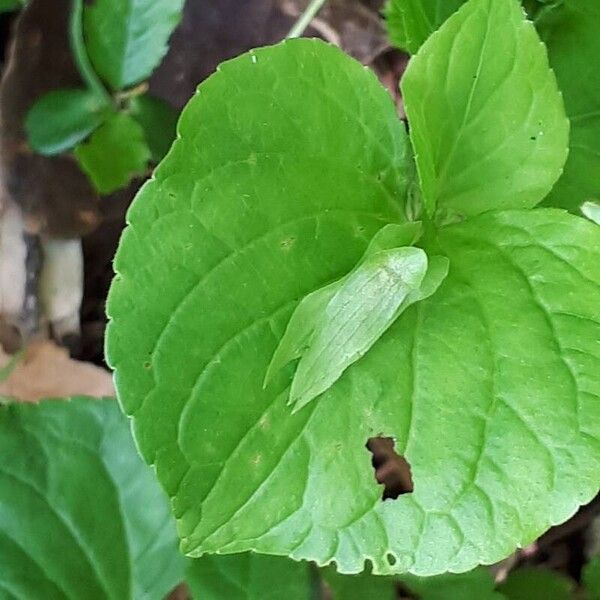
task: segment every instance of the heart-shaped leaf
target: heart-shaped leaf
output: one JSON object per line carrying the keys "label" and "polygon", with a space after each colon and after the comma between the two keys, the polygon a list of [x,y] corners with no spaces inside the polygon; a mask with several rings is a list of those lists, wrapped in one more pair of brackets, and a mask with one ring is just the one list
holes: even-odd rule
{"label": "heart-shaped leaf", "polygon": [[[431,228],[418,244],[431,256],[442,254],[450,260],[450,272],[436,293],[406,310],[361,360],[353,364],[329,390],[294,415],[285,402],[286,380],[263,389],[264,375],[294,309],[304,296],[349,273],[376,231],[403,218],[405,138],[388,95],[367,71],[337,50],[317,41],[296,40],[235,58],[204,84],[181,116],[178,141],[134,203],[115,263],[118,273],[110,293],[107,349],[124,409],[132,416],[139,447],[172,498],[184,550],[192,555],[253,551],[337,563],[342,573],[360,572],[368,558],[377,574],[407,571],[423,575],[465,570],[500,559],[567,517],[597,492],[600,463],[599,353],[600,317],[600,230],[589,221],[552,210],[491,212],[439,230]],[[378,434],[392,437],[412,468],[414,492],[383,502],[365,443]]]}

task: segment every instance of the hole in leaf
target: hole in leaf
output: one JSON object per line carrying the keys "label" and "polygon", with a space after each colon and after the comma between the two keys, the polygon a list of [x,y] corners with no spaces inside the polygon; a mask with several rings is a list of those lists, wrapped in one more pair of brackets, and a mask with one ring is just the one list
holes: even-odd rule
{"label": "hole in leaf", "polygon": [[388,563],[390,566],[394,566],[396,564],[397,560],[395,556],[391,553],[387,553],[386,555],[386,559]]}
{"label": "hole in leaf", "polygon": [[403,494],[411,493],[414,489],[410,465],[405,458],[397,454],[394,449],[394,441],[392,437],[371,437],[367,442],[366,446],[372,454],[372,464],[375,471],[375,477],[377,482],[384,485],[383,500],[390,499],[394,499]]}

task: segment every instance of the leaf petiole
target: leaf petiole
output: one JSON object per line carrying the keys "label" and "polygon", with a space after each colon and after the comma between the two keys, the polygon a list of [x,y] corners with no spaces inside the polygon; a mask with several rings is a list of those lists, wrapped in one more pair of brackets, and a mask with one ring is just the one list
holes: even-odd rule
{"label": "leaf petiole", "polygon": [[70,41],[73,53],[80,75],[90,90],[96,94],[103,104],[108,106],[113,104],[112,98],[100,80],[93,67],[90,61],[86,50],[83,32],[83,0],[73,0],[69,28]]}

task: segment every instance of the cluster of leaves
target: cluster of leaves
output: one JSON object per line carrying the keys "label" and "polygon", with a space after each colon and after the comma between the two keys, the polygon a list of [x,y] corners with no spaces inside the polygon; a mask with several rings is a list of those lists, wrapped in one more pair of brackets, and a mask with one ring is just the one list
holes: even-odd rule
{"label": "cluster of leaves", "polygon": [[[569,124],[547,49],[517,0],[468,0],[433,33],[427,29],[401,83],[411,140],[390,98],[374,76],[338,50],[316,40],[296,40],[250,52],[222,65],[200,88],[181,116],[178,141],[132,206],[115,263],[117,273],[108,301],[107,357],[115,369],[120,403],[132,418],[138,447],[170,496],[184,552],[190,556],[251,551],[336,564],[341,573],[360,573],[369,560],[374,574],[462,572],[497,561],[565,519],[597,493],[600,468],[600,354],[600,229],[588,220],[554,208],[533,208],[548,202],[579,210],[591,172],[579,172],[575,122],[568,162]],[[415,491],[383,503],[364,442],[376,435],[391,437],[411,465]],[[569,112],[578,76],[560,74],[571,43],[578,65],[595,41],[575,35],[563,49],[549,47]],[[584,0],[540,10],[538,18],[571,19]],[[366,248],[409,224],[419,235],[395,240],[373,254]],[[445,263],[428,295],[423,288],[431,265]],[[410,206],[408,190],[419,189],[420,209]],[[562,41],[573,28],[555,27]]]}
{"label": "cluster of leaves", "polygon": [[[185,579],[192,598],[207,600],[234,600],[267,599],[312,600],[323,597],[325,583],[333,600],[394,600],[399,585],[424,600],[536,600],[569,600],[575,585],[566,578],[544,571],[516,571],[497,589],[488,570],[481,568],[463,575],[447,575],[430,578],[405,577],[341,576],[331,568],[318,570],[312,565],[278,557],[244,554],[185,560],[177,550],[175,526],[166,499],[150,469],[138,457],[126,421],[114,400],[82,398],[44,400],[38,404],[20,404],[5,398],[0,403],[0,443],[3,459],[0,475],[0,555],[2,562],[0,577],[0,598],[76,598],[136,599],[159,600]],[[596,559],[587,566],[584,577],[591,600],[600,597],[600,560]]]}
{"label": "cluster of leaves", "polygon": [[28,113],[26,127],[30,146],[41,154],[52,155],[72,150],[81,167],[99,193],[108,194],[126,185],[133,176],[144,174],[150,162],[160,162],[174,138],[177,114],[167,103],[146,93],[145,82],[164,57],[169,37],[179,20],[184,0],[98,0],[84,5],[83,0],[73,0],[70,34],[73,53],[86,88],[55,90],[39,98]]}

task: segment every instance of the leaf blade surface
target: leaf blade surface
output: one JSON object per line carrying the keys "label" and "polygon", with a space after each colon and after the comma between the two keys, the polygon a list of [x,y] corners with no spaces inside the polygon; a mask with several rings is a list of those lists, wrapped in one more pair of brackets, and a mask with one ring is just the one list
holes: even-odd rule
{"label": "leaf blade surface", "polygon": [[247,553],[228,556],[208,556],[190,562],[186,579],[191,589],[193,597],[198,600],[221,600],[225,598],[229,600],[277,600],[281,598],[292,600],[308,600],[311,596],[311,579],[308,564],[295,562],[286,558],[266,556]]}
{"label": "leaf blade surface", "polygon": [[29,143],[34,150],[45,155],[55,155],[70,149],[83,140],[101,124],[105,115],[106,108],[92,91],[80,89],[66,89],[51,92],[43,96],[33,105],[26,118],[26,127]]}
{"label": "leaf blade surface", "polygon": [[465,0],[389,0],[386,5],[385,12],[386,23],[388,34],[392,43],[402,49],[414,54],[426,40],[441,24],[463,4]]}
{"label": "leaf blade surface", "polygon": [[474,215],[492,209],[533,207],[544,198],[560,175],[566,158],[569,126],[554,75],[550,69],[546,52],[531,22],[526,20],[523,10],[517,0],[470,0],[448,19],[436,33],[431,36],[412,59],[401,83],[426,208],[431,214],[436,208],[465,216]]}
{"label": "leaf blade surface", "polygon": [[[132,207],[116,263],[117,274],[109,299],[108,357],[115,369],[121,403],[132,417],[139,448],[172,498],[184,550],[191,555],[251,551],[315,560],[320,566],[334,559],[342,573],[360,573],[368,557],[376,573],[412,572],[421,575],[468,570],[480,562],[493,563],[563,519],[596,494],[600,452],[597,406],[599,357],[595,343],[600,325],[600,233],[593,223],[553,210],[491,212],[445,228],[420,243],[430,256],[443,255],[451,262],[448,275],[435,294],[406,309],[363,358],[351,366],[327,392],[294,415],[285,402],[286,376],[263,388],[264,375],[295,306],[303,297],[352,271],[377,231],[387,224],[401,222],[405,157],[404,135],[388,96],[361,67],[321,42],[298,40],[243,56],[227,64],[203,85],[180,119],[180,137]],[[383,503],[365,443],[378,434],[392,437],[412,468],[415,491]],[[231,107],[222,107],[223,88],[233,94]],[[448,264],[439,261],[437,282]]]}
{"label": "leaf blade surface", "polygon": [[175,529],[166,500],[152,474],[138,457],[127,426],[114,400],[76,398],[69,400],[46,400],[37,405],[8,402],[0,407],[0,443],[4,459],[0,473],[0,502],[3,508],[0,518],[0,551],[3,567],[0,577],[0,589],[10,590],[14,597],[33,598],[146,598],[159,600],[175,586],[183,575],[183,563],[177,549]]}
{"label": "leaf blade surface", "polygon": [[168,49],[168,40],[180,19],[184,0],[96,0],[84,9],[84,29],[86,44],[90,59],[99,75],[116,91],[133,85],[149,77],[160,62]]}
{"label": "leaf blade surface", "polygon": [[584,0],[572,0],[551,8],[544,13],[536,24],[542,38],[547,46],[551,65],[554,70],[564,98],[566,110],[571,123],[570,148],[564,172],[544,203],[548,206],[558,206],[576,213],[584,201],[600,200],[600,123],[600,75],[596,65],[600,47],[598,32],[600,25],[600,8],[597,3]]}

